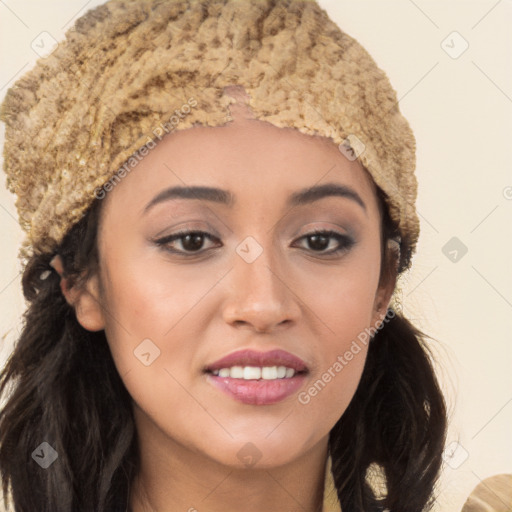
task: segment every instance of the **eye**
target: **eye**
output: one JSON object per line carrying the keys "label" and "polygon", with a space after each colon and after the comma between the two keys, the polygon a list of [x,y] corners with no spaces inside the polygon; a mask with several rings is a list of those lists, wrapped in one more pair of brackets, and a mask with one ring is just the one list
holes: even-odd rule
{"label": "eye", "polygon": [[[349,236],[330,230],[323,230],[315,230],[301,237],[299,240],[307,239],[309,243],[308,245],[312,248],[314,252],[320,253],[322,255],[334,255],[350,249],[354,245],[355,241]],[[338,247],[325,252],[325,249],[329,246],[332,239],[336,240],[338,244]]]}
{"label": "eye", "polygon": [[[193,253],[191,254],[198,253],[204,243],[204,239],[213,240],[218,240],[213,235],[202,231],[187,231],[181,231],[153,241],[158,245],[161,246],[166,250],[172,253],[182,254]],[[177,240],[179,240],[184,250],[177,250],[171,247],[171,243]]]}
{"label": "eye", "polygon": [[[212,241],[220,241],[208,232],[188,230],[190,231],[181,231],[153,241],[158,245],[162,247],[167,251],[172,253],[186,255],[199,254],[203,248],[205,239]],[[310,248],[314,252],[324,255],[334,255],[350,249],[355,243],[351,237],[331,230],[315,230],[299,238],[299,240],[308,240]],[[329,247],[330,243],[333,239],[337,241],[338,247],[325,252],[325,249]],[[179,241],[182,249],[173,248],[172,245],[175,241]]]}

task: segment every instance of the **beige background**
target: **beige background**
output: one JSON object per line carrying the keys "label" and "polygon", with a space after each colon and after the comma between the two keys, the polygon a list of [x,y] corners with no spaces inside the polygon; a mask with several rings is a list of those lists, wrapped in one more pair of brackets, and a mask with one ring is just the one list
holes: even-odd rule
{"label": "beige background", "polygon": [[[436,510],[446,512],[459,511],[472,488],[490,475],[512,471],[512,274],[511,265],[512,173],[509,138],[512,133],[512,41],[508,31],[512,21],[512,0],[447,1],[419,0],[319,0],[338,26],[361,42],[389,76],[399,96],[401,110],[409,120],[417,138],[418,209],[421,221],[421,237],[412,270],[403,281],[402,299],[405,313],[432,338],[440,363],[441,378],[450,403],[451,419],[445,468],[442,475]],[[103,1],[64,0],[43,2],[36,0],[0,0],[0,100],[18,76],[31,68],[38,57],[31,45],[49,46],[51,36],[59,41],[78,16]],[[4,337],[0,354],[0,365],[5,360],[19,331],[24,304],[16,255],[23,235],[18,226],[13,196],[4,189],[4,173],[0,190],[0,258],[0,336]],[[3,144],[4,124],[0,124],[0,144]],[[467,253],[461,256],[461,243],[467,247]],[[444,246],[454,237],[456,246]]]}

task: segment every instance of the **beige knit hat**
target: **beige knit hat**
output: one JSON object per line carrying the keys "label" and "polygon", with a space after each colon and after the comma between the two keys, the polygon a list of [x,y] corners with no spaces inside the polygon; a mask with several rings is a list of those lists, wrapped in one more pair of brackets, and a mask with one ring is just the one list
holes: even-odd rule
{"label": "beige knit hat", "polygon": [[344,34],[314,0],[112,0],[84,14],[49,57],[39,59],[34,67],[10,88],[1,107],[0,117],[6,124],[4,163],[8,189],[16,194],[20,224],[27,235],[19,254],[25,262],[32,254],[53,253],[73,224],[77,222],[96,198],[101,198],[113,185],[112,180],[122,178],[165,133],[198,125],[219,126],[229,121],[228,105],[236,101],[223,88],[235,84],[242,85],[250,96],[250,107],[255,117],[281,127],[292,127],[303,133],[331,137],[349,159],[359,159],[385,194],[391,217],[398,225],[401,237],[410,251],[402,256],[402,269],[408,268],[419,236],[419,222],[416,212],[415,139],[406,119],[400,114],[396,94],[384,72],[380,70],[367,52],[352,38]]}

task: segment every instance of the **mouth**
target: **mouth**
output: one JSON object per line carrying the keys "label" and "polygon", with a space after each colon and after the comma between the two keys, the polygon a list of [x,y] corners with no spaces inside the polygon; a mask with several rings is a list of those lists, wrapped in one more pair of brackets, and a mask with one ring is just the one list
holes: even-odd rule
{"label": "mouth", "polygon": [[302,386],[309,371],[305,363],[300,358],[282,350],[275,350],[267,352],[258,352],[250,350],[244,350],[235,352],[209,365],[203,369],[203,373],[207,375],[207,380],[217,388],[236,400],[243,403],[253,405],[268,405],[276,403],[291,395]]}

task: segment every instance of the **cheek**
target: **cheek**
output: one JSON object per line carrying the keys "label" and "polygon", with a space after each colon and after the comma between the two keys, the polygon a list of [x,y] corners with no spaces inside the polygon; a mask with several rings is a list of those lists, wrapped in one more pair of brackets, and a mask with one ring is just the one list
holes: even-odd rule
{"label": "cheek", "polygon": [[218,279],[210,273],[198,280],[197,271],[190,269],[169,271],[169,263],[146,265],[134,259],[110,268],[108,282],[104,288],[105,303],[109,305],[105,331],[115,360],[125,372],[134,366],[138,368],[140,362],[139,353],[145,346],[151,353],[150,361],[154,359],[156,367],[166,359],[166,354],[172,354],[172,360],[185,364],[187,354],[191,361],[194,351],[194,336],[185,336],[190,330],[190,317],[198,318],[195,312],[207,290],[213,286]]}
{"label": "cheek", "polygon": [[318,265],[314,273],[302,272],[300,288],[302,295],[307,298],[307,304],[325,327],[325,331],[329,336],[331,348],[343,348],[343,342],[356,337],[365,327],[369,327],[372,318],[380,271],[380,246],[375,242],[368,242],[344,258],[337,265],[327,266]]}
{"label": "cheek", "polygon": [[201,299],[217,280],[214,276],[198,279],[196,270],[195,279],[181,271],[168,272],[169,264],[158,266],[146,266],[126,260],[123,265],[112,267],[109,272],[109,282],[105,289],[105,298],[110,313],[106,322],[105,332],[115,365],[131,397],[137,405],[175,437],[179,437],[180,429],[175,425],[180,423],[170,412],[179,409],[183,414],[200,419],[204,412],[191,397],[193,375],[197,375],[196,355],[201,342],[201,334],[206,330],[200,323]]}
{"label": "cheek", "polygon": [[354,396],[363,371],[368,349],[367,344],[356,342],[345,344],[339,344],[339,349],[334,351],[326,364],[322,367],[308,385],[297,396],[298,403],[302,405],[309,415],[315,417],[325,432],[329,431],[343,414]]}
{"label": "cheek", "polygon": [[321,411],[326,423],[335,423],[346,409],[356,390],[363,371],[373,326],[371,325],[375,296],[377,290],[379,275],[380,246],[375,244],[364,251],[359,251],[356,257],[347,260],[335,270],[324,269],[315,275],[316,286],[303,284],[301,289],[312,314],[319,320],[315,323],[319,329],[314,337],[315,343],[314,349],[319,365],[312,383],[298,397],[299,402],[307,407]]}

